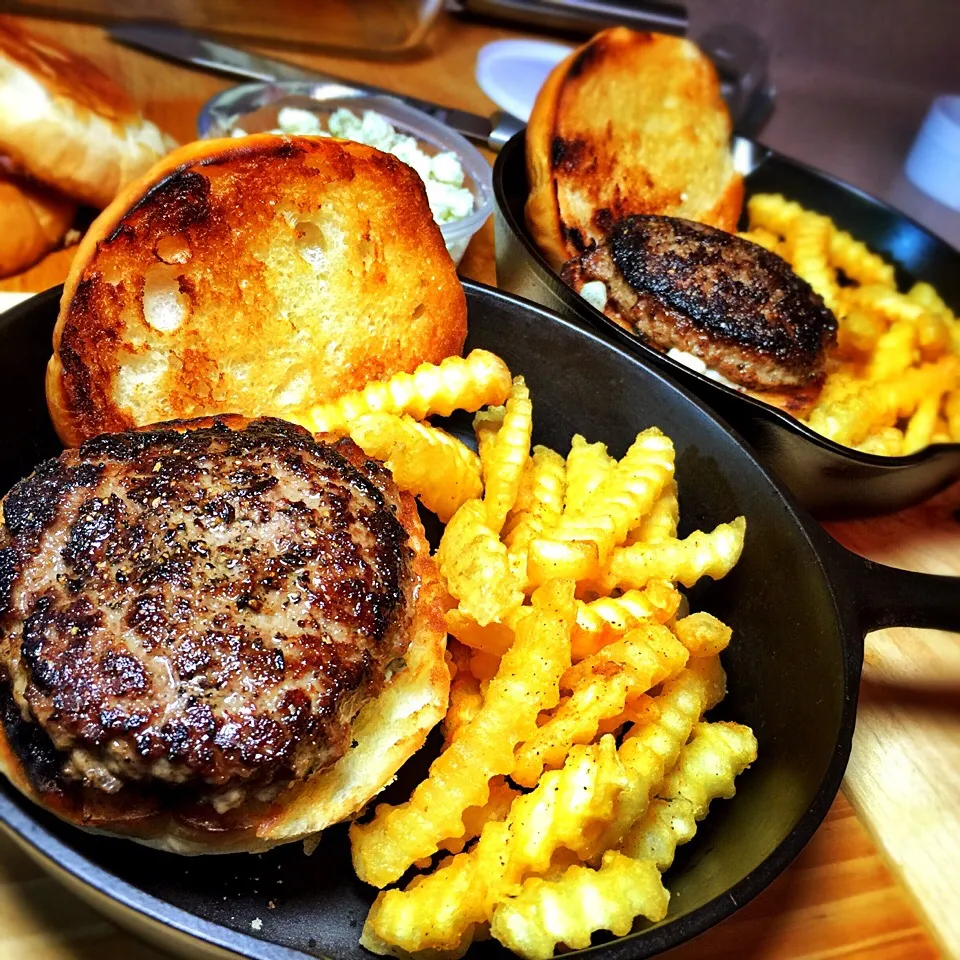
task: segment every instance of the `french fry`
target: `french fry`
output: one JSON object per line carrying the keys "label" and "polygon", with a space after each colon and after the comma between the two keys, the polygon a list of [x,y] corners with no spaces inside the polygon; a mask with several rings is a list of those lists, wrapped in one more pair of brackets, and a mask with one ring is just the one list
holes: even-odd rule
{"label": "french fry", "polygon": [[548,871],[555,851],[566,849],[581,852],[614,816],[617,798],[627,785],[612,736],[603,738],[599,743],[575,748],[562,769],[547,772],[532,792],[515,798],[505,822],[487,822],[473,851],[459,854],[432,874],[417,879],[404,890],[393,889],[379,894],[366,920],[376,937],[409,952],[431,949],[458,949],[471,938],[475,927],[489,919],[495,903],[527,875]]}
{"label": "french fry", "polygon": [[478,498],[483,493],[479,457],[459,440],[440,429],[405,416],[382,413],[362,415],[348,425],[349,435],[368,455],[384,462],[399,487],[415,494],[426,508],[434,512],[444,524],[466,500]]}
{"label": "french fry", "polygon": [[906,295],[909,299],[921,306],[926,310],[935,314],[948,321],[952,321],[956,319],[951,310],[932,285],[924,282],[917,282]]}
{"label": "french fry", "polygon": [[478,447],[478,454],[481,460],[484,483],[491,469],[490,458],[494,442],[502,426],[505,414],[505,406],[500,405],[485,408],[477,412],[474,418],[473,425]]}
{"label": "french fry", "polygon": [[545,767],[554,768],[560,767],[574,745],[589,743],[596,736],[601,723],[622,713],[627,702],[678,673],[684,666],[688,657],[687,649],[663,626],[647,623],[567,670],[561,680],[561,690],[570,690],[571,694],[520,748],[511,775],[517,783],[529,787],[534,785]]}
{"label": "french fry", "polygon": [[804,212],[803,208],[795,202],[786,200],[781,194],[754,194],[747,203],[751,231],[761,228],[785,237],[792,232],[795,225]]}
{"label": "french fry", "polygon": [[676,620],[673,626],[673,632],[688,651],[691,658],[717,656],[728,646],[732,635],[731,628],[712,615],[706,612],[698,612]]}
{"label": "french fry", "polygon": [[477,679],[481,684],[481,689],[484,682],[491,680],[496,674],[499,668],[501,658],[495,655],[485,651],[474,651],[471,656],[470,661],[470,671]]}
{"label": "french fry", "polygon": [[838,300],[835,273],[828,260],[831,239],[832,225],[828,218],[805,211],[793,224],[792,262],[796,273],[809,283],[816,293],[820,295],[827,306],[832,310],[836,309]]}
{"label": "french fry", "polygon": [[748,203],[751,238],[768,244],[783,237],[776,251],[790,261],[795,271],[808,279],[834,311],[838,319],[837,346],[823,391],[804,419],[812,429],[843,445],[877,455],[896,456],[936,442],[947,442],[951,436],[948,417],[946,430],[938,422],[929,430],[931,403],[925,404],[905,445],[902,431],[926,395],[924,380],[935,394],[956,390],[956,381],[949,371],[960,356],[960,322],[930,283],[915,283],[906,294],[897,290],[894,266],[826,218],[776,194],[753,196]]}
{"label": "french fry", "polygon": [[871,354],[875,349],[879,340],[888,327],[888,322],[882,315],[859,308],[855,308],[838,317],[838,328],[837,335],[838,351],[845,356]]}
{"label": "french fry", "polygon": [[509,613],[503,622],[495,622],[482,626],[458,608],[447,611],[445,619],[448,632],[464,645],[473,649],[483,651],[499,657],[508,649],[515,639],[515,629],[520,619],[532,611],[529,607],[518,607]]}
{"label": "french fry", "polygon": [[433,956],[435,951],[441,951],[443,956],[460,957],[470,947],[476,927],[486,919],[490,901],[504,884],[505,865],[502,850],[510,838],[507,822],[491,821],[484,826],[479,843],[468,853],[460,853],[442,862],[433,874],[415,876],[404,890],[392,889],[379,893],[366,917],[360,940],[361,945],[378,954],[407,958],[412,954]]}
{"label": "french fry", "polygon": [[834,227],[831,232],[829,243],[829,256],[831,264],[843,271],[847,278],[863,285],[880,285],[893,288],[895,284],[895,276],[893,267],[847,232]]}
{"label": "french fry", "polygon": [[507,549],[487,524],[487,510],[480,500],[469,500],[461,506],[447,525],[440,542],[436,556],[439,569],[452,596],[459,600],[461,612],[474,620],[481,626],[502,621],[523,602],[523,592],[511,570]]}
{"label": "french fry", "polygon": [[782,255],[783,243],[780,237],[773,232],[762,227],[758,227],[752,230],[741,232],[737,234],[741,238],[765,248],[769,251],[778,255]]}
{"label": "french fry", "polygon": [[513,769],[515,747],[535,734],[538,713],[554,707],[559,699],[559,678],[569,664],[570,636],[575,618],[573,583],[554,581],[533,594],[534,615],[521,620],[513,646],[503,656],[498,674],[490,682],[481,707],[471,721],[459,729],[447,749],[432,764],[427,778],[416,787],[409,801],[393,808],[381,803],[372,822],[350,826],[354,869],[360,879],[380,888],[398,879],[413,862],[435,853],[441,840],[463,834],[462,811],[489,801],[489,780]]}
{"label": "french fry", "polygon": [[526,576],[527,586],[531,589],[556,578],[571,579],[578,582],[595,579],[601,572],[597,544],[589,541],[558,541],[550,539],[536,539],[530,542],[528,550]]}
{"label": "french fry", "polygon": [[850,291],[848,295],[853,302],[874,310],[885,316],[893,323],[908,323],[915,329],[918,346],[927,360],[935,359],[949,349],[951,340],[949,320],[935,310],[928,309],[909,296],[885,287],[865,286]]}
{"label": "french fry", "polygon": [[932,363],[908,369],[894,379],[868,384],[849,397],[814,409],[809,416],[809,425],[823,435],[841,444],[854,446],[862,442],[872,432],[881,427],[895,425],[898,418],[912,414],[923,397],[931,393],[942,394],[956,388],[960,380],[960,356],[950,354]]}
{"label": "french fry", "polygon": [[444,738],[444,750],[450,744],[459,729],[471,721],[479,711],[484,701],[479,682],[470,669],[470,650],[455,640],[448,641],[447,654],[456,669],[451,681],[449,707],[442,723]]}
{"label": "french fry", "polygon": [[328,403],[317,405],[304,412],[297,421],[315,433],[346,433],[350,422],[365,414],[379,412],[411,416],[418,421],[435,414],[446,416],[458,409],[474,411],[485,405],[503,403],[510,391],[511,379],[509,369],[499,357],[485,350],[473,350],[466,358],[450,357],[437,364],[421,364],[412,374],[400,373],[386,380],[371,382],[361,390],[349,392]]}
{"label": "french fry", "polygon": [[717,657],[694,659],[678,676],[664,684],[661,694],[653,699],[658,711],[650,723],[634,725],[625,735],[618,752],[630,785],[620,796],[616,816],[601,836],[591,853],[596,858],[605,850],[617,846],[636,821],[644,815],[654,791],[677,761],[683,747],[703,713],[722,699],[725,691],[725,676]]}
{"label": "french fry", "polygon": [[658,623],[665,623],[675,615],[680,604],[681,595],[668,580],[652,580],[641,590],[629,590],[617,597],[603,597],[591,602],[577,601],[577,622],[573,632],[571,650],[572,661],[576,662],[596,652],[609,643],[619,638],[648,619]]}
{"label": "french fry", "polygon": [[861,443],[855,445],[854,449],[866,453],[883,456],[900,456],[903,452],[904,432],[895,427],[884,427],[866,437]]}
{"label": "french fry", "polygon": [[617,461],[609,455],[605,444],[598,442],[589,444],[581,435],[574,435],[571,442],[571,448],[566,459],[566,478],[563,514],[573,514],[587,507],[593,492],[609,472],[615,468]]}
{"label": "french fry", "polygon": [[550,540],[588,541],[597,544],[599,563],[604,564],[615,545],[623,541],[628,533],[653,506],[665,486],[674,478],[674,450],[672,442],[656,426],[639,433],[623,458],[593,490],[589,501],[565,513],[549,534]]}
{"label": "french fry", "polygon": [[913,414],[910,418],[903,436],[902,455],[908,455],[927,447],[931,442],[939,413],[942,394],[927,394],[919,403]]}
{"label": "french fry", "polygon": [[814,407],[821,407],[853,395],[865,385],[863,377],[858,377],[854,371],[847,369],[841,369],[828,374],[816,403]]}
{"label": "french fry", "polygon": [[622,712],[618,716],[602,720],[598,728],[598,734],[603,735],[609,733],[618,733],[626,724],[651,723],[658,719],[660,715],[660,709],[653,698],[645,693],[628,700]]}
{"label": "french fry", "polygon": [[676,537],[679,518],[678,487],[675,478],[666,485],[648,513],[641,519],[640,523],[631,530],[624,541],[623,545],[632,545],[639,542],[652,543]]}
{"label": "french fry", "polygon": [[487,448],[482,449],[484,490],[483,500],[490,528],[499,534],[508,513],[516,501],[525,464],[529,457],[532,428],[532,404],[523,376],[514,377],[510,394],[505,405],[502,424]]}
{"label": "french fry", "polygon": [[696,831],[696,823],[706,817],[711,801],[718,798],[730,799],[735,793],[735,778],[757,758],[757,741],[750,728],[733,723],[698,723],[689,742],[682,750],[676,765],[658,790],[658,798],[651,802],[642,819],[630,829],[619,848],[622,853],[638,860],[652,860],[662,872],[672,865],[677,845],[690,841]]}
{"label": "french fry", "polygon": [[960,389],[955,389],[948,395],[944,405],[944,410],[951,439],[954,442],[960,442]]}
{"label": "french fry", "polygon": [[[558,945],[586,947],[594,931],[628,932],[638,915],[660,920],[669,900],[658,869],[695,827],[711,798],[732,791],[732,768],[750,762],[742,727],[699,723],[726,690],[718,655],[730,642],[731,629],[707,613],[692,614],[677,585],[725,575],[737,561],[746,535],[744,518],[677,540],[678,502],[671,442],[655,428],[642,432],[619,463],[600,445],[575,437],[566,460],[544,446],[529,450],[533,414],[522,378],[517,378],[505,405],[480,410],[474,419],[480,457],[465,458],[482,475],[482,496],[467,496],[448,521],[436,555],[452,606],[445,611],[453,676],[442,751],[405,804],[378,806],[371,821],[350,826],[354,866],[360,880],[385,888],[413,866],[422,871],[403,888],[380,892],[364,924],[360,943],[374,953],[410,960],[456,960],[489,931],[522,956],[547,958]],[[350,426],[378,457],[391,460],[409,430],[412,446],[434,436],[433,427],[399,417],[367,413]],[[797,239],[804,257],[803,211],[773,197],[766,214],[783,224],[786,254]],[[825,394],[848,403],[863,391],[862,370],[826,383]],[[935,429],[950,430],[949,396],[934,416]],[[648,860],[633,856],[643,845],[651,850]],[[432,869],[438,850],[449,854]],[[425,474],[423,488],[439,479]]]}
{"label": "french fry", "polygon": [[583,949],[590,946],[592,933],[607,929],[619,937],[628,934],[638,916],[659,922],[667,914],[669,897],[654,863],[631,859],[613,851],[607,851],[598,870],[578,865],[570,866],[559,880],[551,881],[533,877],[524,882],[519,894],[496,907],[491,923],[491,933],[501,944],[527,960],[548,960],[561,943],[573,949]]}
{"label": "french fry", "polygon": [[615,589],[634,589],[643,586],[652,579],[676,580],[689,588],[705,575],[719,580],[731,570],[738,560],[743,547],[746,528],[745,518],[739,517],[730,523],[722,523],[709,533],[696,531],[683,540],[670,539],[653,544],[641,544],[615,549],[607,568],[597,580],[602,593]]}
{"label": "french fry", "polygon": [[878,340],[867,371],[868,378],[872,380],[883,380],[898,375],[915,364],[919,358],[919,349],[916,324],[905,320],[896,320]]}
{"label": "french fry", "polygon": [[526,551],[531,541],[540,537],[557,523],[562,515],[566,477],[565,463],[562,457],[551,449],[537,445],[525,468],[524,478],[515,508],[507,518],[503,531],[503,539],[511,554],[525,557]]}
{"label": "french fry", "polygon": [[511,786],[502,775],[491,779],[489,786],[489,797],[487,803],[483,806],[467,808],[463,815],[464,833],[456,838],[449,838],[440,843],[440,849],[456,854],[461,852],[468,843],[479,836],[487,823],[504,820],[508,814],[514,800],[521,795],[519,790]]}

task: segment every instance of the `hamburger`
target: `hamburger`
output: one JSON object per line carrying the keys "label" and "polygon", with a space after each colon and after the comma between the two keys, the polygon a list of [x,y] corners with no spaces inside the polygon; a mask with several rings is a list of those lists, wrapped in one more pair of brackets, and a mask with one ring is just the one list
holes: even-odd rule
{"label": "hamburger", "polygon": [[100,436],[43,463],[4,497],[0,545],[0,768],[20,791],[67,822],[179,853],[255,851],[310,835],[359,812],[419,747],[446,710],[449,687],[441,588],[412,498],[398,491],[387,471],[348,440],[330,442],[275,418],[216,417]]}

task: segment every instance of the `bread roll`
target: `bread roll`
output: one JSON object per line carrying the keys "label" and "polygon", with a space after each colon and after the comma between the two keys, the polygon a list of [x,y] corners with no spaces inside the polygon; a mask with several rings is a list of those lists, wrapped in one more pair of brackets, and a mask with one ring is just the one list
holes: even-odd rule
{"label": "bread roll", "polygon": [[74,220],[78,204],[52,190],[21,177],[0,171],[0,276],[8,276],[26,269],[50,251],[59,246]]}
{"label": "bread roll", "polygon": [[114,198],[120,187],[149,168],[157,159],[175,146],[175,142],[140,114],[126,93],[92,63],[44,36],[28,32],[13,18],[0,16],[0,150],[31,176],[82,202],[102,209]]}
{"label": "bread roll", "polygon": [[47,380],[48,406],[58,434],[68,446],[96,434],[159,421],[230,412],[284,417],[377,379],[461,352],[466,333],[466,298],[416,172],[394,157],[358,143],[322,138],[258,135],[245,138],[198,142],[179,149],[125,190],[90,228],[77,253],[65,285]]}

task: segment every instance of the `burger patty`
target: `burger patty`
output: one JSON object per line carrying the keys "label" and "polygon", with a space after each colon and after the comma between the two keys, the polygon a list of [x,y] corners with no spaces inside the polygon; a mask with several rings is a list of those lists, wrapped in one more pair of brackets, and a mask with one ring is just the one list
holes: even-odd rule
{"label": "burger patty", "polygon": [[407,533],[398,518],[399,495],[388,474],[348,440],[329,445],[282,421],[262,419],[231,430],[225,417],[182,431],[183,423],[97,437],[43,464],[4,498],[0,542],[0,664],[23,719],[39,726],[62,758],[61,777],[112,794],[128,783],[163,782],[228,810],[255,788],[259,798],[336,761],[347,749],[351,721],[363,702],[381,690],[388,668],[405,653],[414,577]]}
{"label": "burger patty", "polygon": [[673,348],[693,354],[710,367],[736,383],[752,389],[801,387],[823,378],[827,348],[836,342],[836,319],[817,293],[778,256],[751,242],[706,225],[682,219],[651,215],[626,217],[613,226],[606,243],[565,264],[560,276],[579,293],[587,282],[600,281],[606,286],[607,298],[603,313],[662,352]]}

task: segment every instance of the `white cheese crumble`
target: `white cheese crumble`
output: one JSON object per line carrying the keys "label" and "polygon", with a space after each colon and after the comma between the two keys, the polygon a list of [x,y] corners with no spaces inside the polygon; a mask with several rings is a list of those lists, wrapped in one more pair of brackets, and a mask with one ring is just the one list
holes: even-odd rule
{"label": "white cheese crumble", "polygon": [[598,280],[589,281],[583,285],[579,292],[581,297],[597,310],[602,312],[605,308],[608,297],[607,289],[604,283]]}
{"label": "white cheese crumble", "polygon": [[258,917],[253,919],[250,923],[251,929],[258,932],[262,929],[262,919]]}
{"label": "white cheese crumble", "polygon": [[[312,136],[332,136],[361,143],[392,154],[415,170],[424,182],[431,211],[437,223],[443,224],[468,217],[474,211],[475,199],[471,190],[464,186],[464,172],[457,154],[448,151],[430,155],[421,150],[415,138],[398,132],[384,116],[372,110],[365,110],[361,117],[346,108],[338,108],[330,115],[325,129],[319,116],[310,110],[294,107],[283,107],[277,112],[278,127],[270,132]],[[231,131],[234,137],[246,136],[246,130],[236,127]]]}
{"label": "white cheese crumble", "polygon": [[726,386],[738,390],[742,389],[739,385],[729,380],[716,370],[709,368],[703,360],[688,352],[682,351],[672,347],[667,352],[668,357],[682,364],[690,369]]}

